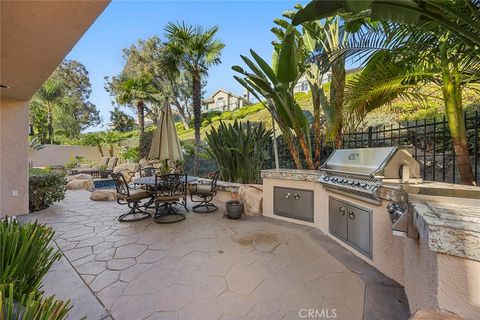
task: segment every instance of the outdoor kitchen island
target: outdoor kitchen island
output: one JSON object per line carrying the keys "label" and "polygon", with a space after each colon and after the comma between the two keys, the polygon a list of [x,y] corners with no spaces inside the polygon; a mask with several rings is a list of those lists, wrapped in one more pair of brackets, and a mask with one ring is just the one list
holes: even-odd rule
{"label": "outdoor kitchen island", "polygon": [[[390,278],[404,286],[412,314],[421,309],[440,309],[450,311],[466,319],[480,319],[480,188],[438,183],[425,182],[408,184],[404,192],[400,184],[382,184],[374,191],[379,201],[364,201],[353,195],[338,193],[318,182],[326,172],[302,170],[282,170],[263,170],[263,216],[315,227],[319,230]],[[391,203],[399,203],[409,200],[409,207],[414,218],[414,236],[407,238],[407,232],[394,234],[391,217],[386,207]],[[345,217],[350,217],[350,211],[356,212],[351,217],[364,222],[353,235],[354,243],[337,231],[340,220],[334,218],[332,224],[332,206],[336,212],[341,212],[341,206],[346,209]],[[425,190],[441,190],[445,193],[440,197],[423,196]],[[307,195],[307,201],[301,201]],[[366,250],[369,245],[371,251]],[[361,214],[364,218],[358,219]]]}

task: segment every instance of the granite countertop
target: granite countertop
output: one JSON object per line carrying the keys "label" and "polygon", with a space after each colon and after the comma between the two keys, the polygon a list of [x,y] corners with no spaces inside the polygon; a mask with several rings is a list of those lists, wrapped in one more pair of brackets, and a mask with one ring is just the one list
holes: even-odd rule
{"label": "granite countertop", "polygon": [[[320,177],[324,172],[317,170],[307,170],[285,169],[271,169],[267,170],[261,170],[261,177],[271,179],[292,180],[299,181],[318,182]],[[377,190],[377,196],[382,199],[389,201],[401,201],[403,193],[400,185],[396,184],[386,184],[381,186]]]}
{"label": "granite countertop", "polygon": [[424,238],[428,245],[430,250],[442,253],[465,258],[473,260],[480,261],[480,205],[467,205],[428,201],[424,203],[411,203],[417,215],[416,223],[420,236]]}

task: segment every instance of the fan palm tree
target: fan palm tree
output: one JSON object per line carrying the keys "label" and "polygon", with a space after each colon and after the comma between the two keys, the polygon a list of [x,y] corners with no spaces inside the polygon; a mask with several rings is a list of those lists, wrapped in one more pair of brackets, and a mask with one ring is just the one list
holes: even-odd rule
{"label": "fan palm tree", "polygon": [[423,22],[414,27],[405,24],[385,23],[378,26],[366,26],[359,36],[333,54],[334,58],[350,56],[361,56],[366,59],[366,68],[347,85],[347,92],[348,110],[356,119],[361,118],[368,112],[397,98],[418,99],[423,99],[418,90],[420,85],[426,83],[435,83],[441,88],[450,132],[462,183],[471,185],[475,183],[469,152],[463,115],[462,92],[463,88],[473,83],[478,83],[480,79],[480,60],[477,55],[472,55],[469,46],[453,33],[435,25],[430,22]]}
{"label": "fan palm tree", "polygon": [[153,96],[158,92],[153,86],[151,77],[147,74],[135,76],[130,76],[125,73],[122,73],[117,80],[116,91],[117,92],[116,99],[119,104],[132,104],[136,106],[138,123],[141,135],[145,132],[145,103],[154,99]]}
{"label": "fan palm tree", "polygon": [[425,22],[434,24],[443,30],[451,33],[470,48],[478,50],[480,47],[480,0],[457,0],[449,1],[427,0],[404,0],[400,1],[382,0],[359,1],[355,0],[314,0],[296,14],[293,20],[293,24],[296,25],[309,21],[313,21],[343,13],[349,13],[356,14],[361,12],[367,10],[371,13],[371,17],[379,21],[391,21],[413,25],[421,24]]}
{"label": "fan palm tree", "polygon": [[48,142],[53,145],[54,139],[53,116],[54,109],[62,103],[64,88],[61,82],[55,80],[49,79],[42,86],[38,91],[31,103],[45,110],[46,110],[47,118],[47,122]]}
{"label": "fan palm tree", "polygon": [[223,42],[215,38],[219,28],[216,26],[206,29],[201,26],[190,26],[183,23],[175,23],[169,22],[165,28],[166,34],[168,41],[166,45],[168,56],[165,63],[172,69],[187,70],[192,78],[192,98],[194,122],[195,138],[196,150],[194,160],[194,174],[198,174],[199,166],[199,161],[198,154],[201,142],[200,132],[201,120],[201,89],[202,77],[206,76],[210,67],[221,63],[220,59],[222,50],[225,46]]}

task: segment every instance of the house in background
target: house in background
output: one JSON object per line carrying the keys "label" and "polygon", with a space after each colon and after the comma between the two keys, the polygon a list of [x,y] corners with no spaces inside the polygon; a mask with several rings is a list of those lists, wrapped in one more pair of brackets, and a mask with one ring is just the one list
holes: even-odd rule
{"label": "house in background", "polygon": [[[306,92],[310,91],[310,88],[305,74],[301,76],[296,85],[294,88],[294,93],[302,92],[306,93]],[[323,75],[322,81],[322,85],[331,81],[332,75],[331,71],[329,71]]]}
{"label": "house in background", "polygon": [[248,92],[246,90],[243,96],[238,96],[230,92],[223,89],[219,89],[209,98],[202,101],[203,106],[202,110],[203,112],[218,111],[232,111],[247,105],[250,105],[249,96]]}
{"label": "house in background", "polygon": [[[294,88],[294,93],[302,92],[306,93],[311,90],[310,89],[305,73],[298,81],[295,87]],[[329,71],[323,75],[322,82],[321,84],[323,85],[329,82],[331,82],[332,78],[332,73],[333,72]],[[356,67],[358,68],[354,68],[347,70],[346,71],[346,75],[348,75],[354,73],[359,72],[363,69]]]}

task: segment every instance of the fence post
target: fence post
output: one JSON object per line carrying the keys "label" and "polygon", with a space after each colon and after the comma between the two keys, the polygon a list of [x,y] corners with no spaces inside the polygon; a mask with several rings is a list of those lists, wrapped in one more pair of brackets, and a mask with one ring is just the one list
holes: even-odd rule
{"label": "fence post", "polygon": [[371,148],[372,146],[373,132],[373,128],[374,127],[370,126],[368,128],[368,147]]}

